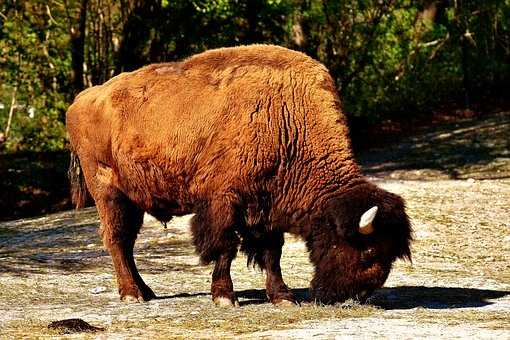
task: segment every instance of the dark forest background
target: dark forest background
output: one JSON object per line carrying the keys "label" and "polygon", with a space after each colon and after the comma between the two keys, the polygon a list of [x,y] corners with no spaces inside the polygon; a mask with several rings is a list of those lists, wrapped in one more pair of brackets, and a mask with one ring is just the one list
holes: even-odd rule
{"label": "dark forest background", "polygon": [[0,175],[3,179],[0,190],[0,219],[56,210],[67,207],[66,159],[65,110],[78,92],[87,87],[102,83],[120,72],[132,70],[148,63],[177,60],[211,48],[254,43],[272,43],[303,51],[326,65],[336,81],[356,142],[365,130],[377,131],[390,130],[398,123],[400,133],[417,120],[430,120],[443,107],[461,108],[462,114],[475,114],[506,100],[510,87],[510,0],[482,0],[420,1],[398,0],[337,1],[319,0],[118,0],[3,0],[0,5]]}

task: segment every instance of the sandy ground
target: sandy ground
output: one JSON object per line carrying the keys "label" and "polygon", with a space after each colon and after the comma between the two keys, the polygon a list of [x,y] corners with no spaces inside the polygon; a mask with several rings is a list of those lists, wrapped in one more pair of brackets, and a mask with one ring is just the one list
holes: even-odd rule
{"label": "sandy ground", "polygon": [[[286,238],[282,266],[285,280],[302,302],[300,306],[280,308],[267,303],[263,289],[264,274],[246,267],[245,257],[239,256],[234,263],[233,280],[242,307],[234,309],[223,309],[213,306],[209,292],[211,267],[200,266],[191,246],[188,228],[189,216],[174,219],[166,228],[148,217],[136,246],[136,258],[142,276],[160,298],[144,304],[119,302],[109,257],[102,247],[97,233],[98,223],[96,210],[72,211],[31,219],[0,223],[0,338],[234,338],[410,338],[510,338],[510,154],[509,149],[510,113],[502,113],[483,120],[468,120],[455,125],[440,127],[392,146],[360,156],[367,174],[381,186],[405,197],[414,228],[413,263],[397,262],[384,288],[377,291],[366,306],[350,302],[334,306],[317,306],[306,302],[308,285],[312,271],[304,245],[301,241],[290,236]],[[46,327],[50,322],[69,318],[79,318],[106,330],[95,333],[78,333],[63,335]]]}

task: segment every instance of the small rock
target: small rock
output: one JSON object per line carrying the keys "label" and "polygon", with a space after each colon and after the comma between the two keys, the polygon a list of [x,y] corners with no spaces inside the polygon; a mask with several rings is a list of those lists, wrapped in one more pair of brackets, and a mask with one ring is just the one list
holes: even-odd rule
{"label": "small rock", "polygon": [[107,288],[103,286],[100,286],[96,287],[92,289],[90,289],[90,292],[93,294],[97,294],[107,291]]}
{"label": "small rock", "polygon": [[467,179],[467,181],[470,185],[471,184],[475,183],[475,179],[471,178]]}

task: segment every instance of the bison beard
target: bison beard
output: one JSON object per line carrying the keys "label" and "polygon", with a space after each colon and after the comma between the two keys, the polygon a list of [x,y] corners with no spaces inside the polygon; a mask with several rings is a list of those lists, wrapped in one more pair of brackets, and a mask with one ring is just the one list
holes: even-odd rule
{"label": "bison beard", "polygon": [[211,290],[214,303],[231,306],[237,303],[230,274],[230,266],[239,249],[247,254],[249,264],[257,265],[267,273],[266,290],[269,300],[275,304],[295,301],[291,291],[283,281],[280,260],[285,232],[300,235],[306,242],[315,271],[311,286],[312,297],[318,302],[333,303],[349,298],[366,299],[373,290],[382,287],[396,258],[410,258],[411,229],[402,199],[366,181],[353,158],[345,120],[333,81],[324,66],[301,53],[274,46],[255,45],[207,51],[180,62],[150,65],[134,72],[121,74],[102,85],[88,89],[79,94],[67,112],[66,119],[73,155],[70,172],[73,196],[77,208],[83,206],[89,194],[94,199],[101,221],[100,234],[112,257],[121,299],[145,301],[156,296],[139,275],[133,256],[134,243],[146,211],[162,221],[194,212],[191,229],[196,250],[204,264],[214,262]]}

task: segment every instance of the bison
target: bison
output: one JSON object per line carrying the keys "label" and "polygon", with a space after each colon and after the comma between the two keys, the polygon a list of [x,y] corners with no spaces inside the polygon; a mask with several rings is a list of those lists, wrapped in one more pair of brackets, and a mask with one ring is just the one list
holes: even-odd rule
{"label": "bison", "polygon": [[215,304],[233,306],[237,304],[230,273],[231,263],[239,249],[247,255],[248,261],[266,271],[266,295],[273,304],[296,302],[292,292],[283,281],[280,265],[284,233],[299,235],[306,243],[315,270],[310,289],[312,299],[329,305],[350,298],[364,300],[385,281],[396,258],[410,258],[411,227],[401,198],[370,183],[363,176],[353,156],[346,121],[333,80],[323,65],[302,53],[276,46],[252,45],[210,50],[179,62],[152,64],[135,71],[120,74],[102,85],[92,87],[80,93],[67,111],[66,122],[72,153],[71,169],[72,195],[77,208],[83,207],[88,193],[94,199],[101,220],[100,235],[113,260],[120,296],[123,300],[146,301],[156,296],[144,282],[135,265],[133,248],[146,211],[164,223],[174,216],[194,213],[191,224],[194,245],[203,265],[214,261],[211,288],[212,298]]}

